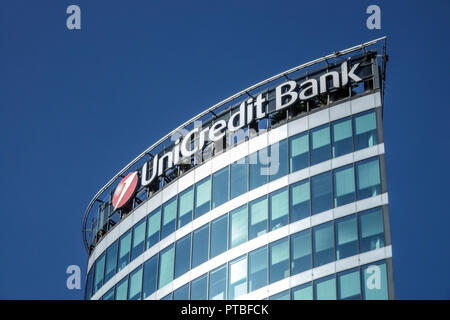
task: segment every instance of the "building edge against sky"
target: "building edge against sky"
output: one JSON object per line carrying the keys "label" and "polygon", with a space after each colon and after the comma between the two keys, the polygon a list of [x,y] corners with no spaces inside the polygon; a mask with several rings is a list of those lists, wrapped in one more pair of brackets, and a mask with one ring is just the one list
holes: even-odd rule
{"label": "building edge against sky", "polygon": [[386,38],[381,38],[312,61],[274,76],[240,92],[208,109],[165,136],[135,159],[104,186],[90,202],[83,223],[83,239],[89,255],[85,299],[382,299],[394,299],[391,243],[382,122],[386,56]]}

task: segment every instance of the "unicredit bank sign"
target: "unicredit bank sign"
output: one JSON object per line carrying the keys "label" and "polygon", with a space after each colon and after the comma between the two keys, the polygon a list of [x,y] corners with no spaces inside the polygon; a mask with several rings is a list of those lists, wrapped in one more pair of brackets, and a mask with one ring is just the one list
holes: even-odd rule
{"label": "unicredit bank sign", "polygon": [[[169,152],[164,154],[160,157],[156,154],[151,161],[152,170],[148,170],[149,162],[145,163],[140,171],[140,184],[144,187],[150,185],[155,179],[163,174],[165,170],[169,169],[194,155],[202,150],[207,140],[213,142],[220,140],[228,133],[232,133],[241,129],[256,120],[266,117],[265,105],[267,101],[261,92],[254,98],[250,98],[242,102],[239,107],[231,116],[227,121],[223,120],[219,120],[207,128],[197,127],[185,134],[182,138],[176,139],[173,149]],[[318,77],[306,80],[300,83],[292,80],[284,82],[275,88],[275,107],[277,111],[284,109],[299,101],[306,101],[326,92],[331,88],[339,88],[347,85],[349,81],[358,82],[363,81],[355,73],[361,63],[355,63],[350,69],[346,60],[341,64],[337,71],[330,71],[323,74]],[[120,208],[129,201],[137,187],[138,172],[133,172],[128,175],[120,182],[115,191],[113,198],[113,204],[115,209]],[[193,139],[198,141],[192,146]]]}

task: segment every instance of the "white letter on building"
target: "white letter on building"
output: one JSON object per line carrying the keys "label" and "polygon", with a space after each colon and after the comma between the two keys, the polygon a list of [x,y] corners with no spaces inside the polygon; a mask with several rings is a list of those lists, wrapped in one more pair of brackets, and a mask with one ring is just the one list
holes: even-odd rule
{"label": "white letter on building", "polygon": [[[298,95],[299,94],[295,91],[297,85],[295,81],[288,81],[276,87],[276,110],[279,110],[287,107],[291,105],[297,101]],[[288,95],[289,96],[291,96],[289,100],[283,104],[283,97]],[[287,87],[285,86],[289,86],[289,90],[283,93],[282,92],[282,88]]]}

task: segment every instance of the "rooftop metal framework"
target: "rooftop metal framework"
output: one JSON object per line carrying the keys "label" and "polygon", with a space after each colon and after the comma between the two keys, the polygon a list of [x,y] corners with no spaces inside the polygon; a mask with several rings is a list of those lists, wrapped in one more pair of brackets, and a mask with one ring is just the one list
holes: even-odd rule
{"label": "rooftop metal framework", "polygon": [[204,119],[206,117],[216,117],[228,107],[239,98],[246,95],[252,96],[252,92],[258,89],[261,90],[266,88],[277,81],[290,79],[289,75],[294,74],[299,71],[303,71],[324,61],[328,65],[330,60],[341,58],[358,51],[366,51],[368,47],[375,46],[378,42],[382,43],[381,53],[380,74],[381,92],[382,100],[384,95],[385,66],[388,58],[386,54],[386,46],[387,38],[385,36],[347,49],[336,51],[328,55],[300,65],[285,71],[249,87],[223,100],[202,112],[176,128],[149,147],[134,159],[110,179],[95,195],[90,201],[87,207],[83,218],[82,227],[82,232],[84,245],[88,253],[90,253],[90,245],[88,241],[87,233],[93,231],[87,227],[87,223],[93,212],[93,207],[95,203],[103,203],[105,202],[101,199],[111,191],[112,187],[119,179],[123,178],[125,173],[134,167],[138,168],[137,164],[152,158],[154,153],[157,153],[160,148],[169,143],[171,143],[170,138],[180,132],[181,130],[193,125],[197,121]]}

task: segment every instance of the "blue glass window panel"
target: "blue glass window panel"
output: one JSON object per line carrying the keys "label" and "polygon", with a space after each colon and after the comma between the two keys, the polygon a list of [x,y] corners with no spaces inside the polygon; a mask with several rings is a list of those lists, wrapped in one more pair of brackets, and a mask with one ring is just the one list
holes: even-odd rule
{"label": "blue glass window panel", "polygon": [[233,248],[247,241],[248,231],[248,224],[247,205],[244,205],[230,212],[230,223],[229,248]]}
{"label": "blue glass window panel", "polygon": [[94,280],[95,278],[94,284],[95,282],[94,289],[94,293],[102,287],[103,283],[104,272],[105,262],[105,254],[102,254],[97,260],[95,266],[95,273]]}
{"label": "blue glass window panel", "polygon": [[296,287],[292,289],[292,300],[312,300],[313,298],[313,292],[312,285],[311,283],[307,283]]}
{"label": "blue glass window panel", "polygon": [[331,275],[331,276],[326,277],[318,279],[319,280],[314,281],[314,299],[317,300],[336,300],[336,286],[335,275]]}
{"label": "blue glass window panel", "polygon": [[332,208],[332,193],[331,172],[327,172],[320,174],[311,178],[311,183],[312,213],[313,215],[330,209]]}
{"label": "blue glass window panel", "polygon": [[249,203],[249,208],[250,212],[249,213],[249,240],[257,237],[267,232],[268,212],[268,205],[267,196],[264,196]]}
{"label": "blue glass window panel", "polygon": [[273,192],[269,195],[270,218],[269,222],[271,231],[286,225],[289,223],[289,192],[287,187],[280,190]]}
{"label": "blue glass window panel", "polygon": [[181,239],[176,242],[175,257],[175,278],[176,278],[184,274],[190,270],[191,248],[191,234],[188,235]]}
{"label": "blue glass window panel", "polygon": [[130,274],[129,279],[128,300],[139,300],[141,299],[142,279],[142,266],[140,266]]}
{"label": "blue glass window panel", "polygon": [[345,217],[335,221],[336,241],[336,258],[337,260],[349,257],[358,253],[358,241],[357,222],[356,215],[350,215],[352,216]]}
{"label": "blue glass window panel", "polygon": [[143,253],[144,252],[146,233],[145,235],[146,229],[146,219],[143,219],[142,221],[137,224],[133,227],[132,239],[132,243],[131,260],[133,260]]}
{"label": "blue glass window panel", "polygon": [[114,300],[115,298],[115,289],[114,287],[112,288],[106,293],[104,295],[102,298],[102,300]]}
{"label": "blue glass window panel", "polygon": [[338,299],[343,300],[361,300],[361,289],[360,272],[358,267],[354,269],[348,270],[344,272],[339,273],[337,278],[338,292]]}
{"label": "blue glass window panel", "polygon": [[290,186],[290,219],[291,223],[302,219],[310,216],[310,184],[308,180],[304,180]]}
{"label": "blue glass window panel", "polygon": [[104,281],[105,283],[114,276],[116,272],[117,258],[118,245],[118,241],[116,241],[108,247],[106,254],[105,278]]}
{"label": "blue glass window panel", "polygon": [[271,145],[269,149],[270,155],[269,153],[270,158],[269,167],[269,181],[273,181],[284,176],[288,174],[288,156],[287,139]]}
{"label": "blue glass window panel", "polygon": [[268,147],[260,150],[256,152],[249,155],[249,189],[252,190],[261,186],[267,183],[268,179],[270,163],[269,160]]}
{"label": "blue glass window panel", "polygon": [[170,293],[162,298],[160,299],[163,300],[172,300],[173,296],[173,292]]}
{"label": "blue glass window panel", "polygon": [[333,157],[338,157],[352,152],[353,147],[352,134],[352,122],[350,118],[347,118],[334,122],[333,122],[331,131],[332,133],[332,149]]}
{"label": "blue glass window panel", "polygon": [[173,296],[173,300],[189,300],[189,283],[188,283],[174,291]]}
{"label": "blue glass window panel", "polygon": [[387,279],[386,264],[383,260],[378,262],[375,262],[365,266],[361,267],[362,284],[363,292],[363,300],[386,300],[389,298],[388,293]]}
{"label": "blue glass window panel", "polygon": [[118,300],[127,300],[128,286],[128,276],[127,276],[117,284],[116,289],[116,294],[115,299]]}
{"label": "blue glass window panel", "polygon": [[309,138],[308,131],[297,135],[289,139],[290,145],[290,172],[294,172],[305,168],[309,166]]}
{"label": "blue glass window panel", "polygon": [[361,253],[381,248],[385,246],[384,239],[384,233],[383,216],[381,207],[380,207],[363,212],[359,213],[358,217],[359,221],[359,239],[360,251]]}
{"label": "blue glass window panel", "polygon": [[177,228],[180,228],[192,221],[192,217],[194,200],[194,192],[193,187],[191,187],[186,190],[180,193],[178,203],[178,219]]}
{"label": "blue glass window panel", "polygon": [[125,234],[121,236],[120,240],[119,249],[119,254],[117,272],[123,269],[129,262],[130,257],[131,239],[131,230],[130,230],[125,233]]}
{"label": "blue glass window panel", "polygon": [[237,299],[241,296],[247,293],[247,259],[245,255],[229,263],[229,267],[228,272],[229,270],[228,281],[229,285],[228,290],[228,299],[230,300]]}
{"label": "blue glass window panel", "polygon": [[195,231],[193,237],[193,244],[192,265],[192,269],[207,261],[208,260],[209,238],[209,223],[201,228]]}
{"label": "blue glass window panel", "polygon": [[268,279],[268,270],[267,247],[265,246],[249,253],[248,260],[249,267],[248,272],[248,287],[249,285],[248,291],[251,292],[263,287],[267,285]]}
{"label": "blue glass window panel", "polygon": [[196,279],[191,282],[191,291],[190,289],[191,295],[191,300],[207,300],[207,274]]}
{"label": "blue glass window panel", "polygon": [[270,257],[269,280],[270,283],[273,283],[283,279],[289,277],[289,272],[290,268],[289,263],[289,240],[286,236],[286,238],[270,243],[269,248]]}
{"label": "blue glass window panel", "polygon": [[160,238],[160,232],[161,216],[161,212],[160,207],[149,214],[147,218],[147,233],[146,248],[148,249],[159,242]]}
{"label": "blue glass window panel", "polygon": [[218,269],[211,271],[209,277],[209,299],[212,300],[225,300],[226,298],[226,292],[227,282],[226,284],[227,278],[227,270],[226,265],[222,265],[224,266],[218,268]]}
{"label": "blue glass window panel", "polygon": [[331,157],[330,132],[330,128],[329,124],[310,130],[310,148],[311,166],[319,163],[330,159]]}
{"label": "blue glass window panel", "polygon": [[158,289],[162,288],[173,280],[174,268],[174,247],[172,244],[171,246],[163,250],[160,254],[158,273]]}
{"label": "blue glass window panel", "polygon": [[271,296],[270,295],[269,300],[290,300],[290,292],[289,290],[285,290],[285,291],[279,293]]}
{"label": "blue glass window panel", "polygon": [[144,299],[156,291],[157,285],[157,273],[158,259],[158,255],[155,255],[149,259],[144,263],[143,284],[143,299]]}
{"label": "blue glass window panel", "polygon": [[213,258],[218,255],[226,251],[227,249],[228,238],[227,234],[228,230],[228,215],[226,214],[221,217],[215,220],[211,224],[211,228],[210,257]]}
{"label": "blue glass window panel", "polygon": [[334,259],[335,254],[334,243],[333,226],[332,222],[328,222],[317,226],[313,228],[313,255],[314,267],[318,267],[318,266],[332,262]]}
{"label": "blue glass window panel", "polygon": [[360,200],[378,195],[381,193],[380,177],[379,162],[378,158],[374,158],[366,160],[357,163],[356,166],[357,195],[357,199]]}
{"label": "blue glass window panel", "polygon": [[363,149],[368,147],[375,146],[377,143],[376,115],[375,111],[369,111],[371,112],[361,114],[353,118],[354,139],[355,151]]}
{"label": "blue glass window panel", "polygon": [[355,183],[354,170],[353,165],[349,165],[335,170],[333,172],[334,201],[334,206],[336,207],[344,205],[355,201]]}
{"label": "blue glass window panel", "polygon": [[177,199],[178,198],[174,197],[162,205],[162,212],[161,235],[161,239],[163,239],[175,231],[175,227],[177,208]]}
{"label": "blue glass window panel", "polygon": [[212,208],[215,208],[226,202],[228,199],[228,181],[229,171],[228,167],[226,167],[213,174],[212,193]]}
{"label": "blue glass window panel", "polygon": [[291,275],[294,275],[310,269],[311,269],[312,265],[312,254],[311,239],[311,235],[310,228],[301,232],[295,234],[291,236]]}
{"label": "blue glass window panel", "polygon": [[85,299],[88,300],[90,299],[92,295],[93,281],[94,266],[93,266],[88,273],[86,283]]}
{"label": "blue glass window panel", "polygon": [[248,191],[248,176],[247,157],[239,160],[231,164],[230,169],[230,200]]}
{"label": "blue glass window panel", "polygon": [[212,178],[208,177],[195,184],[195,209],[194,213],[195,219],[210,211],[211,199],[211,179]]}

